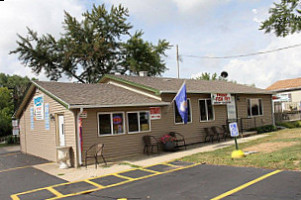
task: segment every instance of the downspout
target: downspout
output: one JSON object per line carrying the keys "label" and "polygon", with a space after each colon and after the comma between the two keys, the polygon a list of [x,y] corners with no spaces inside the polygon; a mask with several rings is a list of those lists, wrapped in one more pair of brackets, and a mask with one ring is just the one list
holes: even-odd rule
{"label": "downspout", "polygon": [[[274,107],[274,103],[273,98],[271,98],[271,102],[272,110],[271,108],[272,112],[272,121],[274,127],[276,125],[275,120]],[[271,95],[271,97],[272,97],[272,96]]]}
{"label": "downspout", "polygon": [[79,123],[80,117],[81,113],[82,115],[83,109],[81,106],[80,111],[81,112],[77,113],[76,123],[77,121],[77,141],[78,157],[78,162],[81,167],[82,164],[82,157],[81,144],[80,129]]}

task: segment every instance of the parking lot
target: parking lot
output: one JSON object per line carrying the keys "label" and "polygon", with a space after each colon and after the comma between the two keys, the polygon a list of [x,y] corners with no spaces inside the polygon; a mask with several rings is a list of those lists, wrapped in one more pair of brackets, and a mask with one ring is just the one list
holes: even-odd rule
{"label": "parking lot", "polygon": [[44,164],[49,162],[49,161],[39,158],[32,156],[26,155],[19,152],[15,152],[11,153],[4,153],[0,154],[0,199],[2,200],[11,199],[10,195],[16,193],[34,189],[35,188],[66,182],[63,180],[36,169],[32,167],[33,165]]}
{"label": "parking lot", "polygon": [[[16,200],[55,199],[73,200],[118,199],[191,199],[211,199],[215,200],[222,199],[263,199],[283,199],[290,200],[301,199],[301,192],[300,188],[301,182],[301,172],[299,172],[237,167],[206,165],[176,161],[174,162],[163,163],[151,166],[129,170],[100,177],[96,177],[80,181],[66,183],[64,181],[51,176],[42,178],[48,180],[41,181],[38,177],[46,175],[42,173],[36,172],[36,185],[27,186],[27,190],[20,191],[21,187],[19,186],[18,190],[10,189],[12,199]],[[21,179],[15,176],[21,186],[25,179]],[[22,169],[14,170],[17,172]]]}

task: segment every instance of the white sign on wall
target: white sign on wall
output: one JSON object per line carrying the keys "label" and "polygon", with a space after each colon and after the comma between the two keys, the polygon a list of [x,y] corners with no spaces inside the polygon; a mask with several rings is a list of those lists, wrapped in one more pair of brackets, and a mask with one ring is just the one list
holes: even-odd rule
{"label": "white sign on wall", "polygon": [[43,120],[44,118],[44,100],[43,95],[38,95],[40,96],[35,96],[33,100],[34,100],[34,114],[35,120]]}
{"label": "white sign on wall", "polygon": [[231,94],[229,93],[213,93],[211,94],[212,104],[215,105],[219,105],[224,104],[231,103]]}
{"label": "white sign on wall", "polygon": [[45,130],[50,130],[50,118],[49,107],[49,103],[45,103]]}

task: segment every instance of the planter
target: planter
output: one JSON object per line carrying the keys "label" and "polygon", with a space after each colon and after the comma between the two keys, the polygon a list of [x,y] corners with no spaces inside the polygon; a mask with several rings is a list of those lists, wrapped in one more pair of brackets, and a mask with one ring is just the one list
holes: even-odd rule
{"label": "planter", "polygon": [[164,151],[175,151],[175,143],[171,141],[166,142],[164,145],[163,143],[163,147]]}

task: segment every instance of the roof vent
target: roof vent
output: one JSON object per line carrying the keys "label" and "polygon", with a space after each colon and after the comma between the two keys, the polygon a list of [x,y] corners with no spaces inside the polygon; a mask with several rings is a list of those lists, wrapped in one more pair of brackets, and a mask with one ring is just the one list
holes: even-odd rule
{"label": "roof vent", "polygon": [[149,71],[139,71],[139,76],[143,77],[147,76],[148,72]]}

